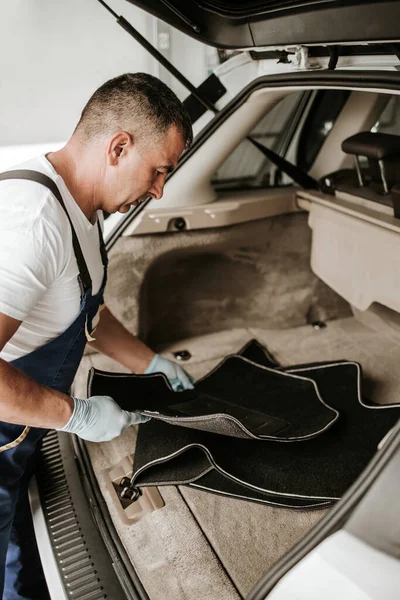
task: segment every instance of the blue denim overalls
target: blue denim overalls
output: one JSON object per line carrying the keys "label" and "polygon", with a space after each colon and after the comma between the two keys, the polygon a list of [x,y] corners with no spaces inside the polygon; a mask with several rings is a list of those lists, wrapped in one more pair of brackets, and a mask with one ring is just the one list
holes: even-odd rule
{"label": "blue denim overalls", "polygon": [[[28,499],[28,483],[34,469],[37,444],[48,430],[11,424],[0,421],[0,596],[5,600],[45,600],[49,598],[37,549]],[[97,313],[102,302],[107,273],[107,256],[99,223],[100,250],[104,269],[104,276],[101,288],[96,295],[92,295],[92,284],[89,272],[70,218],[60,193],[54,181],[41,173],[23,170],[0,174],[0,181],[6,179],[27,179],[48,187],[60,203],[68,217],[72,230],[74,252],[78,263],[81,294],[80,312],[75,321],[61,335],[28,354],[12,362],[13,365],[43,385],[68,393],[82,357],[88,336],[93,329],[92,322]]]}

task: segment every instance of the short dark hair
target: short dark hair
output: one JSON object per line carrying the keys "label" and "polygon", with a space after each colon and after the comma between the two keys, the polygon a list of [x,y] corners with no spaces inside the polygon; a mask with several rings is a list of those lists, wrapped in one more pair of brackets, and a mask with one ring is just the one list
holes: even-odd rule
{"label": "short dark hair", "polygon": [[120,130],[128,131],[138,142],[150,143],[166,133],[170,126],[175,125],[181,132],[184,140],[185,148],[189,147],[193,139],[192,127],[189,115],[182,103],[171,89],[156,77],[145,73],[125,73],[106,82],[96,90],[87,103],[82,112],[80,120],[75,130],[86,141],[91,141],[98,137],[102,137]]}

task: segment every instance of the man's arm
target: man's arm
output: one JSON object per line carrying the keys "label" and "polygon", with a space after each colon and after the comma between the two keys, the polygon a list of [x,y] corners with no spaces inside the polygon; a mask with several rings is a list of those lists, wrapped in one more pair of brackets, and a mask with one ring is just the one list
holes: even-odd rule
{"label": "man's arm", "polygon": [[[61,428],[66,424],[72,415],[74,402],[70,396],[41,385],[18,369],[0,358],[0,420],[16,424],[47,428]],[[0,312],[0,351],[5,346],[20,326],[21,322]]]}
{"label": "man's arm", "polygon": [[100,316],[100,321],[93,335],[96,340],[88,344],[93,348],[115,360],[133,372],[143,374],[155,356],[153,351],[136,337],[131,334],[114,316],[107,307],[104,307]]}
{"label": "man's arm", "polygon": [[194,381],[191,377],[180,365],[161,356],[155,353],[137,338],[128,332],[119,321],[115,318],[106,306],[101,312],[100,321],[98,326],[94,333],[95,341],[89,344],[95,349],[115,360],[126,367],[132,372],[140,374],[144,373],[148,374],[160,372],[166,375],[172,388],[176,391],[180,391],[193,388]]}
{"label": "man's arm", "polygon": [[[75,434],[86,440],[98,442],[110,440],[121,434],[131,425],[147,421],[149,417],[143,417],[140,413],[124,411],[109,396],[94,396],[87,400],[72,397],[47,387],[41,385],[18,369],[0,358],[0,420],[10,423],[45,428],[61,430]],[[0,348],[1,350],[17,330],[22,322],[0,313]]]}

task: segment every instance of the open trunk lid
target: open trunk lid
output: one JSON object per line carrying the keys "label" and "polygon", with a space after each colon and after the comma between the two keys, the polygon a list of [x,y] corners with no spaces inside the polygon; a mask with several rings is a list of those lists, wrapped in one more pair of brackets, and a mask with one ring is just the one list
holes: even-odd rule
{"label": "open trunk lid", "polygon": [[380,0],[302,0],[132,0],[128,1],[204,43],[221,48],[244,48],[298,44],[331,44],[392,41],[400,40],[400,3],[395,0],[384,1]]}

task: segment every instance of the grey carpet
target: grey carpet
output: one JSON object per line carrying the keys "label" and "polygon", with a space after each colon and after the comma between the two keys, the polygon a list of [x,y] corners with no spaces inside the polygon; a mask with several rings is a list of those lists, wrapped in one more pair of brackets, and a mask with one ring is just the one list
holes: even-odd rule
{"label": "grey carpet", "polygon": [[109,279],[105,295],[106,303],[130,331],[137,334],[156,350],[172,341],[215,332],[254,326],[269,328],[297,327],[315,320],[327,320],[349,316],[351,312],[348,304],[331,289],[315,276],[310,267],[311,232],[307,225],[308,214],[297,213],[216,229],[122,237],[110,252]]}

